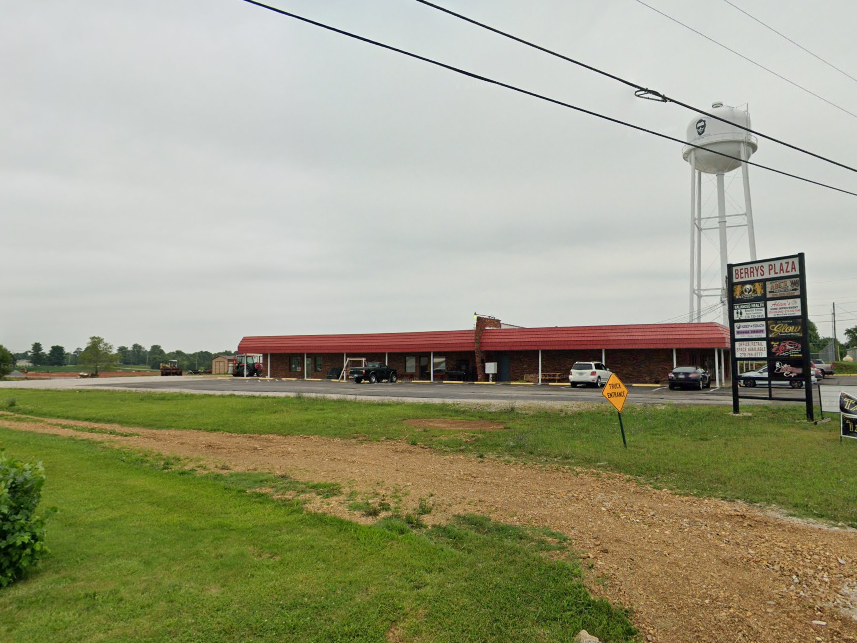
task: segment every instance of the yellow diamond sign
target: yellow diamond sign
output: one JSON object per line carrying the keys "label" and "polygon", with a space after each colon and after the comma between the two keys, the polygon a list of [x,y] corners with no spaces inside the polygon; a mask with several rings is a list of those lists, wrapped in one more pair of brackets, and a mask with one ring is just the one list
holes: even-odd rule
{"label": "yellow diamond sign", "polygon": [[621,413],[628,395],[628,390],[614,372],[610,377],[602,391],[602,395],[614,406],[619,413]]}

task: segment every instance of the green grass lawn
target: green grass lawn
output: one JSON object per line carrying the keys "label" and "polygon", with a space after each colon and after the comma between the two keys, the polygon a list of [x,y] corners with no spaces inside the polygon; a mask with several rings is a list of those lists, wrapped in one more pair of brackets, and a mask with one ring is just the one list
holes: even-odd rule
{"label": "green grass lawn", "polygon": [[232,476],[165,471],[165,463],[79,440],[0,429],[0,441],[11,456],[43,460],[47,476],[42,505],[60,509],[50,522],[47,542],[53,553],[33,573],[0,592],[0,641],[13,642],[191,641],[196,642],[295,641],[312,642],[413,640],[436,641],[570,641],[582,627],[607,642],[633,641],[634,632],[623,612],[589,596],[580,581],[580,571],[563,537],[499,525],[482,518],[465,517],[443,527],[413,530],[400,520],[388,519],[374,526],[363,526],[335,518],[304,513],[298,504],[245,491],[255,483],[247,474]]}

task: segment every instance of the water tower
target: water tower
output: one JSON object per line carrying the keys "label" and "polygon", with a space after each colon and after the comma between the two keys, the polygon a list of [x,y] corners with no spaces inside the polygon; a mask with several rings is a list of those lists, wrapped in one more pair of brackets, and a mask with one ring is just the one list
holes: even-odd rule
{"label": "water tower", "polygon": [[[729,252],[727,229],[746,227],[749,244],[750,260],[756,260],[756,251],[747,161],[757,149],[757,140],[750,133],[734,124],[750,129],[750,117],[748,111],[726,106],[719,102],[712,104],[711,113],[728,122],[700,115],[694,118],[688,125],[686,141],[698,147],[684,146],[683,157],[691,166],[691,216],[689,321],[701,322],[704,298],[716,297],[725,302],[725,283]],[[704,230],[719,230],[720,275],[715,287],[704,287],[702,283],[702,238]],[[744,206],[744,212],[726,214],[726,192],[724,175],[742,167]],[[717,216],[703,216],[702,173],[716,175]],[[724,325],[728,325],[728,311],[724,306],[723,313]]]}

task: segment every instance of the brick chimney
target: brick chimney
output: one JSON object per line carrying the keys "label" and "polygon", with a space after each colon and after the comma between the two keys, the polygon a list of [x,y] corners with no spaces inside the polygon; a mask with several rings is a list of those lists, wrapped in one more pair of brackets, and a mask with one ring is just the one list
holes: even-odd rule
{"label": "brick chimney", "polygon": [[484,357],[481,348],[481,341],[483,333],[485,329],[497,329],[501,328],[501,320],[492,317],[479,315],[475,313],[476,320],[475,339],[475,357],[476,363],[477,381],[487,381],[484,366]]}

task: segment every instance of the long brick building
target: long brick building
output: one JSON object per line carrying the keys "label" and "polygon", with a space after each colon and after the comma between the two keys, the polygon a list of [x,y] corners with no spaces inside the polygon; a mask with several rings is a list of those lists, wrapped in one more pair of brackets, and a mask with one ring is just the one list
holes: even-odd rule
{"label": "long brick building", "polygon": [[729,340],[728,328],[716,323],[649,324],[536,328],[508,327],[495,318],[478,316],[473,330],[362,334],[256,336],[242,338],[239,353],[263,354],[267,376],[279,378],[322,379],[343,368],[347,358],[364,358],[369,361],[385,362],[398,371],[400,379],[427,381],[459,380],[487,381],[485,364],[496,364],[495,381],[530,381],[538,384],[565,380],[574,361],[595,361],[603,363],[625,381],[636,383],[664,383],[668,372],[676,365],[697,365],[709,368],[722,382],[727,371]]}

